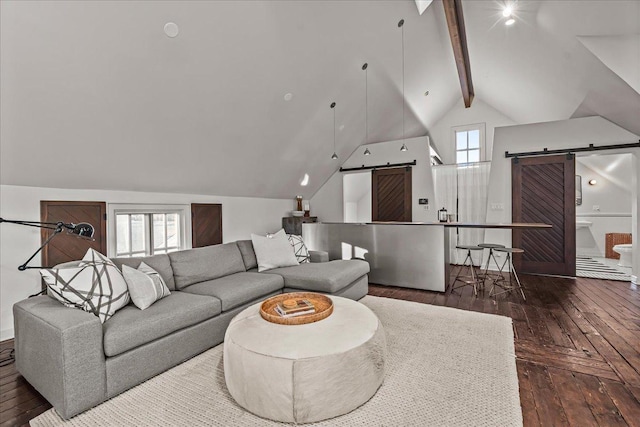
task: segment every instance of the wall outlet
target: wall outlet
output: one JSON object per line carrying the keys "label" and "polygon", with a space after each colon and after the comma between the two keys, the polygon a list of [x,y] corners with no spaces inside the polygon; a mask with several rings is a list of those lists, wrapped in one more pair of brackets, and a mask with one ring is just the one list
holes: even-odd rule
{"label": "wall outlet", "polygon": [[491,210],[496,211],[503,211],[504,209],[504,204],[502,203],[492,203],[491,206]]}
{"label": "wall outlet", "polygon": [[423,208],[424,211],[428,211],[429,209],[429,205],[424,205]]}
{"label": "wall outlet", "polygon": [[593,211],[595,211],[599,212],[600,210],[600,206],[598,205],[593,205],[592,208]]}

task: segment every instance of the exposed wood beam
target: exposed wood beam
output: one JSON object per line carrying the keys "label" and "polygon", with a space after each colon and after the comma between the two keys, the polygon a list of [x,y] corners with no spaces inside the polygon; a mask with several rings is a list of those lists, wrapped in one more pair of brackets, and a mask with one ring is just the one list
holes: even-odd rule
{"label": "exposed wood beam", "polygon": [[455,60],[460,82],[464,103],[466,108],[470,108],[474,95],[474,91],[472,82],[465,27],[461,0],[443,0],[443,4],[449,32],[452,44]]}

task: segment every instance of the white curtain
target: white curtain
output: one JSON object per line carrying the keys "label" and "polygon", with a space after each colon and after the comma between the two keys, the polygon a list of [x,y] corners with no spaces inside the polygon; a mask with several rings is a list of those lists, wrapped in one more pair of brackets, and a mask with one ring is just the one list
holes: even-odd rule
{"label": "white curtain", "polygon": [[[449,214],[454,214],[457,222],[478,223],[486,222],[488,185],[490,169],[490,162],[481,162],[481,163],[461,165],[445,165],[433,167],[435,191],[438,209],[445,207]],[[451,229],[450,242],[450,260],[455,263],[459,263],[464,260],[457,258],[463,254],[458,254],[455,248],[456,245],[476,245],[484,242],[485,229],[465,228]]]}

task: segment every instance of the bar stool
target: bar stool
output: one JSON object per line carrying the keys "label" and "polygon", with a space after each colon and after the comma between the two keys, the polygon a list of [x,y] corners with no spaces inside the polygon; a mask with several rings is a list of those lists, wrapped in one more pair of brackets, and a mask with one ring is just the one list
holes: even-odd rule
{"label": "bar stool", "polygon": [[494,253],[494,249],[501,248],[505,248],[505,245],[500,244],[486,243],[482,243],[477,245],[484,249],[489,249],[489,254],[485,266],[484,265],[482,276],[485,282],[489,277],[493,280],[502,280],[502,276],[495,273],[489,273],[488,270],[491,260],[493,260],[497,268],[500,269],[500,265]]}
{"label": "bar stool", "polygon": [[[465,259],[460,267],[456,276],[451,286],[451,291],[467,286],[473,286],[474,293],[477,297],[478,287],[482,284],[483,287],[485,282],[481,279],[476,271],[476,267],[473,262],[472,251],[484,251],[480,246],[468,245],[457,245],[456,249],[466,250],[467,252]],[[468,267],[471,275],[460,276],[464,267]],[[462,285],[455,287],[457,281],[462,282]],[[467,265],[467,259],[469,262]]]}
{"label": "bar stool", "polygon": [[[506,258],[503,264],[500,268],[500,275],[502,276],[503,269],[508,263],[509,267],[509,280],[508,284],[503,279],[503,283],[498,283],[500,280],[494,280],[488,296],[493,296],[508,292],[510,292],[515,289],[519,290],[524,300],[526,301],[526,299],[522,285],[518,277],[512,261],[512,254],[524,253],[524,250],[519,248],[508,248],[504,247],[502,248],[494,248],[494,252],[499,252],[506,253]],[[503,291],[498,293],[493,293],[496,286],[502,287]],[[512,281],[512,276],[514,277],[517,285],[515,287]]]}

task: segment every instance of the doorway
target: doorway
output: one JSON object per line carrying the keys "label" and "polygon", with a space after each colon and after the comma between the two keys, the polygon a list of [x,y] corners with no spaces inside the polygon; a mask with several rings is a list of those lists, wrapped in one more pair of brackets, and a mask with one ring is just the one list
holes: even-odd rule
{"label": "doorway", "polygon": [[371,171],[351,173],[343,175],[343,214],[344,222],[366,223],[371,221],[372,194],[371,183]]}
{"label": "doorway", "polygon": [[591,154],[576,157],[576,176],[581,178],[576,180],[576,192],[582,197],[576,197],[576,276],[610,280],[630,281],[632,272],[631,264],[627,256],[620,260],[620,254],[613,250],[613,246],[633,243],[632,228],[634,217],[632,206],[632,196],[636,190],[633,183],[633,159],[631,153],[621,153],[617,154]]}

